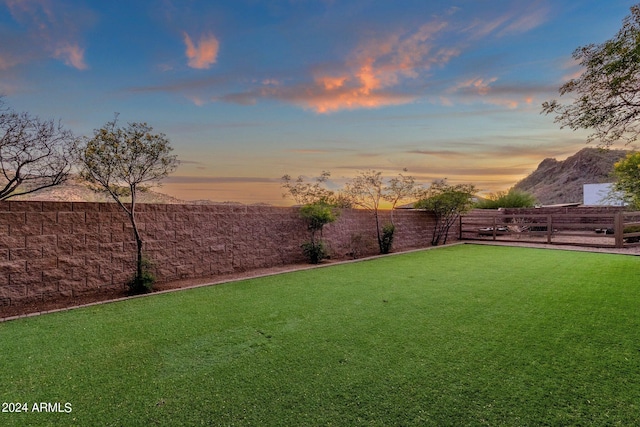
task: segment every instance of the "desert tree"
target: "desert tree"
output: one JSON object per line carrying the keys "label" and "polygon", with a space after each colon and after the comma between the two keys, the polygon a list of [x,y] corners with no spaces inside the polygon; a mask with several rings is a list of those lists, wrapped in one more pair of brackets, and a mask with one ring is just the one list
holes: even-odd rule
{"label": "desert tree", "polygon": [[283,197],[290,197],[300,206],[300,216],[306,223],[310,236],[310,240],[302,244],[303,253],[309,258],[311,263],[317,264],[328,255],[325,245],[322,239],[322,231],[324,226],[337,220],[339,213],[337,207],[345,207],[342,196],[337,196],[335,192],[326,188],[326,183],[330,176],[330,172],[324,171],[310,182],[302,176],[294,180],[288,175],[283,175],[281,185],[284,191]]}
{"label": "desert tree", "polygon": [[149,291],[154,279],[144,270],[143,243],[136,221],[136,202],[138,192],[148,189],[151,185],[156,184],[175,170],[178,164],[176,156],[171,154],[172,148],[166,135],[153,133],[153,128],[145,123],[129,123],[125,126],[119,126],[117,113],[114,119],[95,131],[92,138],[86,138],[77,148],[78,159],[81,166],[81,176],[89,182],[95,190],[108,193],[127,214],[132,227],[137,247],[136,272],[133,280],[129,284],[132,294]]}
{"label": "desert tree", "polygon": [[355,206],[366,210],[372,213],[375,219],[376,235],[380,253],[383,253],[383,242],[381,230],[379,210],[380,204],[383,200],[383,191],[384,183],[381,171],[371,170],[359,171],[357,175],[345,184],[345,193],[350,199]]}
{"label": "desert tree", "polygon": [[286,174],[281,177],[281,187],[284,189],[283,198],[291,197],[298,205],[304,205],[322,202],[337,208],[349,208],[353,206],[348,196],[339,190],[335,191],[327,188],[328,183],[331,173],[327,171],[322,171],[321,175],[310,180],[301,175],[294,180],[290,175]]}
{"label": "desert tree", "polygon": [[315,202],[303,205],[300,209],[300,216],[307,222],[307,228],[310,233],[310,240],[302,244],[302,248],[304,253],[309,259],[312,264],[317,264],[329,255],[322,239],[322,230],[325,225],[336,221],[338,217],[338,212],[334,206],[322,201]]}
{"label": "desert tree", "polygon": [[420,200],[414,204],[415,208],[424,210],[432,213],[435,217],[432,236],[431,245],[436,246],[441,243],[446,244],[450,228],[453,226],[460,215],[470,210],[473,205],[473,198],[477,191],[474,185],[470,184],[461,184],[451,185],[445,179],[434,181],[428,188],[424,190],[420,196]]}
{"label": "desert tree", "polygon": [[[398,202],[411,196],[415,187],[415,178],[401,174],[386,183],[381,171],[371,170],[361,171],[353,178],[345,184],[344,194],[351,200],[353,205],[369,211],[374,215],[377,240],[380,253],[388,253],[391,249],[395,227],[393,223],[393,210]],[[380,215],[380,209],[381,203],[386,200],[392,204],[391,223],[387,224],[381,224]],[[402,171],[406,172],[406,168]]]}
{"label": "desert tree", "polygon": [[329,190],[325,186],[331,174],[327,171],[323,171],[319,176],[315,178],[310,182],[303,176],[299,176],[294,180],[290,175],[286,174],[281,178],[281,186],[284,190],[283,197],[291,197],[298,205],[303,205],[315,203],[323,201],[326,202],[334,195],[333,191]]}
{"label": "desert tree", "polygon": [[[395,226],[393,214],[396,207],[400,202],[409,200],[415,198],[418,187],[414,177],[400,173],[395,177],[391,178],[386,186],[384,187],[383,198],[391,204],[391,212],[390,217],[391,221],[391,225]],[[408,172],[407,168],[403,168],[403,172]]]}
{"label": "desert tree", "polygon": [[[0,112],[0,168],[3,178],[0,182],[0,200],[31,193],[64,183],[68,179],[73,163],[73,157],[72,152],[76,139],[71,131],[64,128],[59,121],[42,119],[27,112],[17,112],[4,107]],[[0,108],[4,105],[0,99]]]}
{"label": "desert tree", "polygon": [[591,44],[577,48],[573,53],[573,57],[584,69],[581,75],[563,84],[559,90],[561,96],[567,95],[573,98],[571,103],[563,104],[556,100],[544,102],[541,111],[546,114],[555,114],[555,122],[572,130],[585,129],[594,131],[588,137],[588,142],[599,139],[602,145],[608,147],[620,140],[630,143],[636,140],[640,132],[640,68],[640,5],[635,5],[631,7],[631,14],[624,19],[622,27],[613,38],[600,44]]}

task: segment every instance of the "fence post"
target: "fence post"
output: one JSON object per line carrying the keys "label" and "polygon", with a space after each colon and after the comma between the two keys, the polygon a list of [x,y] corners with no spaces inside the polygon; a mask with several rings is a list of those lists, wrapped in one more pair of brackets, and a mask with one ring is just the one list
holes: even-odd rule
{"label": "fence post", "polygon": [[615,213],[614,220],[614,225],[615,247],[618,248],[624,248],[624,224],[623,215],[624,215],[622,211]]}
{"label": "fence post", "polygon": [[548,215],[547,218],[547,243],[550,244],[552,243],[552,234],[553,230],[552,215]]}
{"label": "fence post", "polygon": [[493,241],[495,241],[496,240],[497,230],[496,231],[497,225],[497,218],[494,214],[493,219]]}
{"label": "fence post", "polygon": [[462,240],[463,232],[462,233],[463,221],[463,215],[460,215],[459,218],[459,235],[458,240]]}

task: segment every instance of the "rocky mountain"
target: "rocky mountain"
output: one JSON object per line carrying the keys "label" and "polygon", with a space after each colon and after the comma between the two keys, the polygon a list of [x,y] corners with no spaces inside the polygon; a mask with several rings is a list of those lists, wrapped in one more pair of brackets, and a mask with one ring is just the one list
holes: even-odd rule
{"label": "rocky mountain", "polygon": [[626,156],[627,150],[610,150],[595,148],[584,148],[577,153],[562,161],[551,158],[544,159],[535,171],[514,186],[515,189],[527,192],[535,196],[540,204],[546,205],[564,203],[583,203],[583,185],[587,184],[613,182],[612,173],[614,163]]}

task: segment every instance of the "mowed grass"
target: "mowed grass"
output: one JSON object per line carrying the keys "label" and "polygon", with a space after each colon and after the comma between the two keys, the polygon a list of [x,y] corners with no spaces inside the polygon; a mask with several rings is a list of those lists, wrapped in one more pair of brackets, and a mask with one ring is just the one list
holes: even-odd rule
{"label": "mowed grass", "polygon": [[[481,426],[640,425],[640,258],[626,256],[549,250],[463,245],[154,296],[3,323],[0,327],[0,401],[28,403],[28,413],[0,413],[0,425],[165,426],[187,425],[280,426]],[[71,413],[38,413],[30,411],[36,402],[71,403]]]}

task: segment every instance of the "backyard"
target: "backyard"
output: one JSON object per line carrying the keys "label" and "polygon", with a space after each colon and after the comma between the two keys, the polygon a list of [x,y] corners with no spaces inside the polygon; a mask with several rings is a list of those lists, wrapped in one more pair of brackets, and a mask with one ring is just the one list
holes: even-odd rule
{"label": "backyard", "polygon": [[269,425],[351,426],[430,425],[438,426],[633,425],[640,424],[640,258],[632,256],[516,247],[459,245],[128,300],[0,323],[0,395],[3,403],[0,424],[9,426],[38,425]]}

